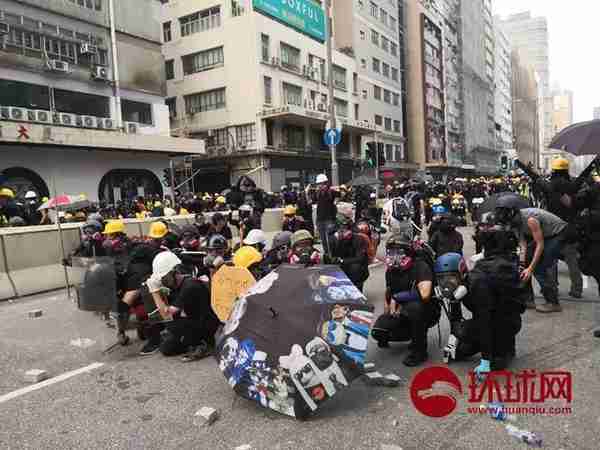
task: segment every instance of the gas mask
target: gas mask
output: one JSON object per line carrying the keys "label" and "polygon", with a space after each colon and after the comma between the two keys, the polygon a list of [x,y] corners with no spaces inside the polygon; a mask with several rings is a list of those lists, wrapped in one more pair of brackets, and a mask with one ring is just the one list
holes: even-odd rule
{"label": "gas mask", "polygon": [[193,238],[185,238],[180,241],[180,247],[186,250],[190,251],[194,251],[198,250],[200,243],[199,239]]}
{"label": "gas mask", "polygon": [[119,253],[125,250],[125,246],[123,241],[121,238],[117,237],[110,237],[104,241],[103,244],[104,249],[111,252]]}
{"label": "gas mask", "polygon": [[209,268],[217,270],[219,268],[225,263],[224,259],[222,256],[215,254],[208,254],[204,259],[204,265]]}
{"label": "gas mask", "polygon": [[392,248],[387,249],[385,262],[388,269],[395,269],[404,271],[408,270],[412,267],[414,263],[414,259],[412,256],[408,255],[405,249],[392,247]]}
{"label": "gas mask", "polygon": [[350,227],[344,226],[340,228],[338,232],[336,232],[336,238],[340,241],[347,241],[351,239],[353,234],[352,230]]}
{"label": "gas mask", "polygon": [[510,208],[495,208],[495,217],[496,223],[504,225],[511,225],[514,220],[516,215],[514,210]]}

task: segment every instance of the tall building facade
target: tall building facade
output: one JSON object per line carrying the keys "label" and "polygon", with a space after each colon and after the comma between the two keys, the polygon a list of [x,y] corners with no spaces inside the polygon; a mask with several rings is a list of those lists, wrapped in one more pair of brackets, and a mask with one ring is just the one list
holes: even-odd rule
{"label": "tall building facade", "polygon": [[533,17],[529,11],[509,16],[505,19],[500,19],[500,24],[510,42],[512,49],[518,51],[522,60],[535,70],[539,77],[540,98],[538,102],[540,113],[540,150],[546,149],[553,136],[552,121],[552,113],[553,107],[550,89],[549,50],[548,25],[545,17]]}
{"label": "tall building facade", "polygon": [[[378,130],[376,139],[384,144],[387,165],[384,169],[388,175],[406,173],[414,168],[413,160],[405,150],[405,141],[403,133],[402,92],[402,73],[400,69],[402,47],[400,31],[398,0],[333,0],[333,33],[335,45],[338,50],[348,52],[356,60],[358,76],[357,78],[360,107],[358,118],[362,121],[366,121],[376,126]],[[368,140],[373,140],[373,136],[365,136],[363,143]]]}
{"label": "tall building facade", "polygon": [[496,18],[494,25],[495,41],[495,68],[494,75],[495,97],[495,105],[494,112],[495,118],[496,148],[499,150],[507,150],[513,148],[512,101],[511,82],[512,76],[510,43],[498,23]]}
{"label": "tall building facade", "polygon": [[[203,140],[206,144],[206,155],[192,162],[198,174],[193,182],[197,190],[216,191],[228,187],[246,173],[265,191],[278,191],[283,185],[312,183],[318,173],[331,171],[330,153],[323,136],[329,117],[329,108],[333,103],[338,125],[342,126],[341,142],[337,147],[340,181],[345,182],[353,176],[354,165],[361,152],[361,140],[364,135],[374,136],[376,118],[387,134],[399,136],[392,152],[401,155],[401,118],[391,113],[400,102],[399,89],[393,92],[380,83],[374,83],[380,90],[370,89],[360,80],[353,47],[336,44],[331,68],[326,63],[326,17],[322,5],[311,0],[296,0],[297,8],[275,0],[249,1],[180,0],[161,5],[167,94],[172,126],[176,134]],[[378,117],[363,110],[369,109],[368,99],[384,109]],[[380,56],[378,69],[392,76],[392,66]],[[327,78],[333,76],[334,98],[329,98]],[[370,30],[365,30],[364,44]],[[368,42],[375,38],[369,33]]]}
{"label": "tall building facade", "polygon": [[600,107],[595,107],[593,110],[593,119],[595,120],[599,120],[600,118]]}
{"label": "tall building facade", "polygon": [[[163,169],[169,167],[169,155],[181,153],[182,149],[193,150],[184,143],[170,139],[168,109],[164,102],[164,73],[158,12],[159,4],[153,0],[141,0],[135,3],[106,0],[0,0],[0,118],[2,122],[0,170],[18,193],[30,189],[47,196],[55,183],[58,192],[85,192],[89,198],[113,203],[142,193],[162,195],[164,186],[161,182]],[[145,11],[144,20],[140,20],[139,10]]]}
{"label": "tall building facade", "polygon": [[536,168],[540,166],[539,137],[538,78],[536,73],[520,55],[518,50],[512,49],[511,55],[512,80],[511,84],[514,146],[519,159],[526,164],[531,164]]}
{"label": "tall building facade", "polygon": [[[551,93],[552,103],[553,108],[551,117],[552,121],[552,128],[553,136],[573,123],[573,92],[566,89],[554,88]],[[559,156],[569,159],[573,167],[576,161],[572,154],[560,149],[547,148],[541,154],[540,163],[542,172],[549,173],[551,170],[551,160]]]}

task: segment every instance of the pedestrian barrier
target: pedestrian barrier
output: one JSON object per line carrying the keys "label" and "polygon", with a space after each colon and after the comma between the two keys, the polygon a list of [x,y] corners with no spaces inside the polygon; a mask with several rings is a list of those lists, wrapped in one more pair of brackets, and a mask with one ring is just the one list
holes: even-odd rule
{"label": "pedestrian barrier", "polygon": [[[60,243],[58,227],[54,225],[38,226],[0,229],[0,300],[29,295],[60,288],[65,286],[65,273],[61,261],[63,257]],[[61,225],[65,255],[69,254],[81,243],[80,236],[80,229],[81,223],[70,223]],[[283,209],[267,209],[263,215],[263,231],[268,232],[280,231],[283,214]],[[144,220],[130,219],[124,220],[128,236],[143,236],[148,234],[150,225],[158,218],[149,218]],[[194,223],[194,215],[169,217],[169,220],[179,226]],[[232,227],[233,236],[237,236],[237,230]],[[207,220],[211,219],[212,213],[207,213]]]}

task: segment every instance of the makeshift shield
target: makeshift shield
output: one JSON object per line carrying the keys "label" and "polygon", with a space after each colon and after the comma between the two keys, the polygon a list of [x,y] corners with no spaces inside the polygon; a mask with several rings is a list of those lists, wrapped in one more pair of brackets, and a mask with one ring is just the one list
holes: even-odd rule
{"label": "makeshift shield", "polygon": [[86,311],[95,311],[106,312],[110,311],[116,300],[117,291],[116,288],[116,272],[113,258],[107,257],[84,258],[80,257],[72,257],[72,266],[69,271],[73,282],[76,288],[78,309]]}
{"label": "makeshift shield", "polygon": [[234,302],[252,286],[257,282],[252,274],[245,267],[237,267],[228,265],[224,265],[212,276],[211,283],[211,303],[213,310],[219,319],[223,322],[228,319],[232,311]]}

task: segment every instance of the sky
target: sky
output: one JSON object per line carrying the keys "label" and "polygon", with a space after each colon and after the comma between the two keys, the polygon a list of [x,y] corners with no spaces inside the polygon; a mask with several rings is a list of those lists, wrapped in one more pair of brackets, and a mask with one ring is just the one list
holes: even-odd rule
{"label": "sky", "polygon": [[559,82],[560,87],[574,91],[574,122],[592,120],[593,108],[600,105],[600,57],[598,57],[598,47],[600,27],[600,0],[569,0],[568,2],[556,0],[492,0],[494,13],[503,17],[512,14],[530,10],[533,16],[546,16],[548,24],[550,67],[550,87]]}

